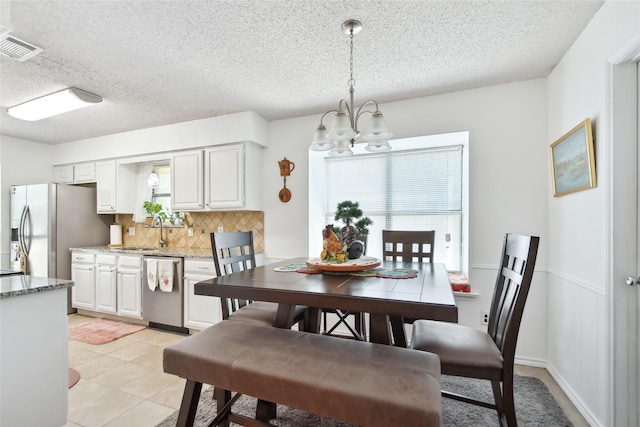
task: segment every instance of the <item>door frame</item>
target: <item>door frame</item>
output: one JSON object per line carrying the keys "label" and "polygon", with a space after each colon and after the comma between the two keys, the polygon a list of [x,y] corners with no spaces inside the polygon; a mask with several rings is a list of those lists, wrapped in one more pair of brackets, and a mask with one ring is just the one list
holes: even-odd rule
{"label": "door frame", "polygon": [[609,283],[607,287],[607,420],[606,425],[639,426],[637,407],[639,393],[638,386],[638,309],[637,296],[640,286],[625,286],[625,278],[630,275],[640,276],[640,266],[638,262],[638,196],[638,62],[640,58],[640,33],[638,33],[618,52],[607,61],[606,130],[608,149],[606,169],[607,179],[606,197],[607,209],[607,276]]}

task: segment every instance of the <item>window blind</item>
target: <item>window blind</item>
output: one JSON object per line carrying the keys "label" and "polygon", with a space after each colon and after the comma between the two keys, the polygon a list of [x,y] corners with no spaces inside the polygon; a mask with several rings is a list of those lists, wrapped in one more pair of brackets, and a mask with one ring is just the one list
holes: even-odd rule
{"label": "window blind", "polygon": [[434,262],[445,263],[448,270],[460,270],[462,261],[463,185],[463,145],[450,146],[358,155],[348,158],[326,158],[326,224],[333,224],[337,203],[347,200],[358,202],[364,214],[374,222],[369,228],[366,255],[382,257],[382,230],[436,230],[436,237]]}

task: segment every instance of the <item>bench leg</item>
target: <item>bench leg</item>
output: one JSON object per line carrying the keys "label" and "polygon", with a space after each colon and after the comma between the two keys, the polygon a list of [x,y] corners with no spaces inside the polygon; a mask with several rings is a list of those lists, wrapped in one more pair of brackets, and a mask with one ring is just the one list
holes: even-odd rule
{"label": "bench leg", "polygon": [[[220,416],[223,409],[231,400],[232,394],[231,396],[231,391],[222,389],[215,387],[214,389],[213,396],[216,401],[217,405],[217,416]],[[230,422],[228,416],[229,411],[227,411],[227,416],[225,416],[223,420],[217,425],[223,427],[230,427]]]}
{"label": "bench leg", "polygon": [[192,427],[194,422],[198,403],[202,386],[202,383],[189,380],[187,380],[176,424],[176,427]]}
{"label": "bench leg", "polygon": [[276,418],[276,404],[274,403],[259,399],[258,398],[256,409],[256,420],[267,422],[272,419]]}

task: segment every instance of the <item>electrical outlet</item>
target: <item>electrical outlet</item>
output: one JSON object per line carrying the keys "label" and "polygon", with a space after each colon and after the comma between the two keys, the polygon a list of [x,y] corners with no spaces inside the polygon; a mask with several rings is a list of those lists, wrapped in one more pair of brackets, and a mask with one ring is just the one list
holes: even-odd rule
{"label": "electrical outlet", "polygon": [[193,237],[194,235],[194,231],[192,227],[188,228],[188,235],[189,237]]}
{"label": "electrical outlet", "polygon": [[489,315],[489,313],[485,311],[481,311],[481,324],[484,325],[488,325]]}
{"label": "electrical outlet", "polygon": [[135,236],[135,227],[129,227],[128,230],[128,235],[131,236]]}
{"label": "electrical outlet", "polygon": [[224,231],[224,227],[222,226],[218,226],[217,232],[219,233],[223,233]]}

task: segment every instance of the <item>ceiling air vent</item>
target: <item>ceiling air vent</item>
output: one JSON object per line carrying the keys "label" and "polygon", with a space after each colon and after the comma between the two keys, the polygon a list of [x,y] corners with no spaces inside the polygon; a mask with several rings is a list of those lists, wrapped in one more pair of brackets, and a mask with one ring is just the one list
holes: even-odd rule
{"label": "ceiling air vent", "polygon": [[12,36],[6,35],[0,42],[0,53],[18,61],[24,61],[31,58],[41,52],[43,49]]}

